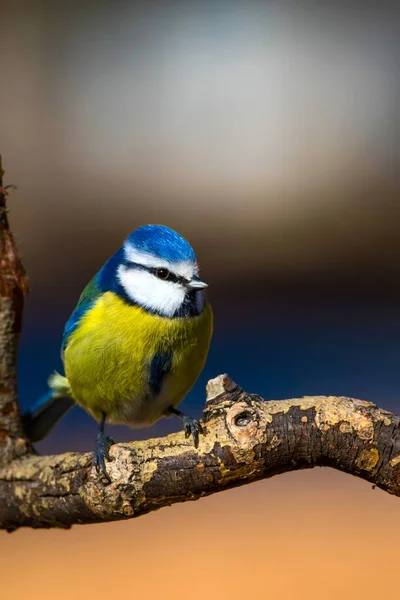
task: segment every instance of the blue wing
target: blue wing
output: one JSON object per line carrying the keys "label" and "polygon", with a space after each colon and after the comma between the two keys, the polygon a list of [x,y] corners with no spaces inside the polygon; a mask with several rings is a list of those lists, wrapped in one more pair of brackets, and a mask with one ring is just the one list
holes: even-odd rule
{"label": "blue wing", "polygon": [[166,352],[161,352],[155,354],[152,360],[150,367],[149,381],[148,381],[150,389],[154,396],[158,396],[161,390],[162,385],[165,378],[171,371],[172,367],[172,353]]}
{"label": "blue wing", "polygon": [[[23,415],[23,421],[26,435],[33,443],[42,440],[54,426],[57,422],[75,403],[71,395],[67,393],[63,396],[55,395],[55,390],[51,389],[48,393],[39,400],[28,412]],[[66,324],[63,334],[61,356],[63,360],[64,350],[70,337],[77,327],[80,320],[95,302],[102,293],[101,287],[98,283],[98,274],[90,282],[83,291],[79,299],[77,306]]]}
{"label": "blue wing", "polygon": [[64,329],[62,341],[62,356],[69,339],[78,326],[81,319],[85,314],[94,304],[97,299],[102,293],[102,291],[98,282],[98,275],[96,275],[84,289],[80,297],[77,305],[66,324]]}

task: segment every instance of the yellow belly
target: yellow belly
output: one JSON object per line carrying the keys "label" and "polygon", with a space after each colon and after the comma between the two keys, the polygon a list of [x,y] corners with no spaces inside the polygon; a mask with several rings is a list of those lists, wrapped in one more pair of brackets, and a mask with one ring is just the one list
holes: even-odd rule
{"label": "yellow belly", "polygon": [[[128,305],[112,292],[106,292],[83,317],[79,326],[69,339],[64,354],[64,367],[75,401],[98,419],[104,411],[110,422],[121,423],[137,426],[153,423],[159,419],[170,405],[177,406],[194,384],[205,364],[212,333],[213,318],[210,306],[207,302],[203,313],[197,317],[170,319],[151,314],[136,306]],[[170,374],[166,376],[159,394],[155,397],[150,392],[148,383],[151,362],[155,353],[172,353],[172,364]]]}

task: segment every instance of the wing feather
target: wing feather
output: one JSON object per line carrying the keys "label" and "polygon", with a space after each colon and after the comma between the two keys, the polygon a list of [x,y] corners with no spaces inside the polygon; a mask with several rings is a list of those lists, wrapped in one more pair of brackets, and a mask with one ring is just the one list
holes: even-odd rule
{"label": "wing feather", "polygon": [[65,326],[62,339],[61,357],[63,358],[64,351],[69,339],[76,329],[80,321],[89,309],[93,306],[95,302],[102,293],[101,289],[98,282],[98,275],[96,275],[83,290],[76,306]]}

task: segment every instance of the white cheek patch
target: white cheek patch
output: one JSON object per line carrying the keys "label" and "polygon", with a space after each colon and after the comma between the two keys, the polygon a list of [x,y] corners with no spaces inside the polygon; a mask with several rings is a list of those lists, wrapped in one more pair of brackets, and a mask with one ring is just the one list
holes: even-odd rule
{"label": "white cheek patch", "polygon": [[117,272],[117,276],[127,295],[134,302],[150,310],[156,311],[167,317],[172,317],[181,306],[185,297],[185,291],[184,287],[177,283],[159,279],[152,274],[146,271],[120,265]]}
{"label": "white cheek patch", "polygon": [[192,279],[194,275],[198,275],[198,268],[196,263],[192,262],[180,262],[171,264],[169,261],[159,258],[148,253],[137,250],[131,243],[125,242],[124,247],[125,257],[128,262],[136,263],[151,268],[165,268],[172,271],[176,275],[183,277],[188,280]]}

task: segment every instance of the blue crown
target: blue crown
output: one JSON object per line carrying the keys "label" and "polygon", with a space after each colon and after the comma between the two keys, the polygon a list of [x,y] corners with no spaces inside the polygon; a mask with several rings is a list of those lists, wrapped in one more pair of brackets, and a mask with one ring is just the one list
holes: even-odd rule
{"label": "blue crown", "polygon": [[192,248],[188,242],[176,232],[166,226],[158,225],[146,225],[139,228],[131,233],[127,239],[137,250],[148,253],[154,256],[168,261],[172,263],[184,261],[187,262],[196,262],[196,256]]}

